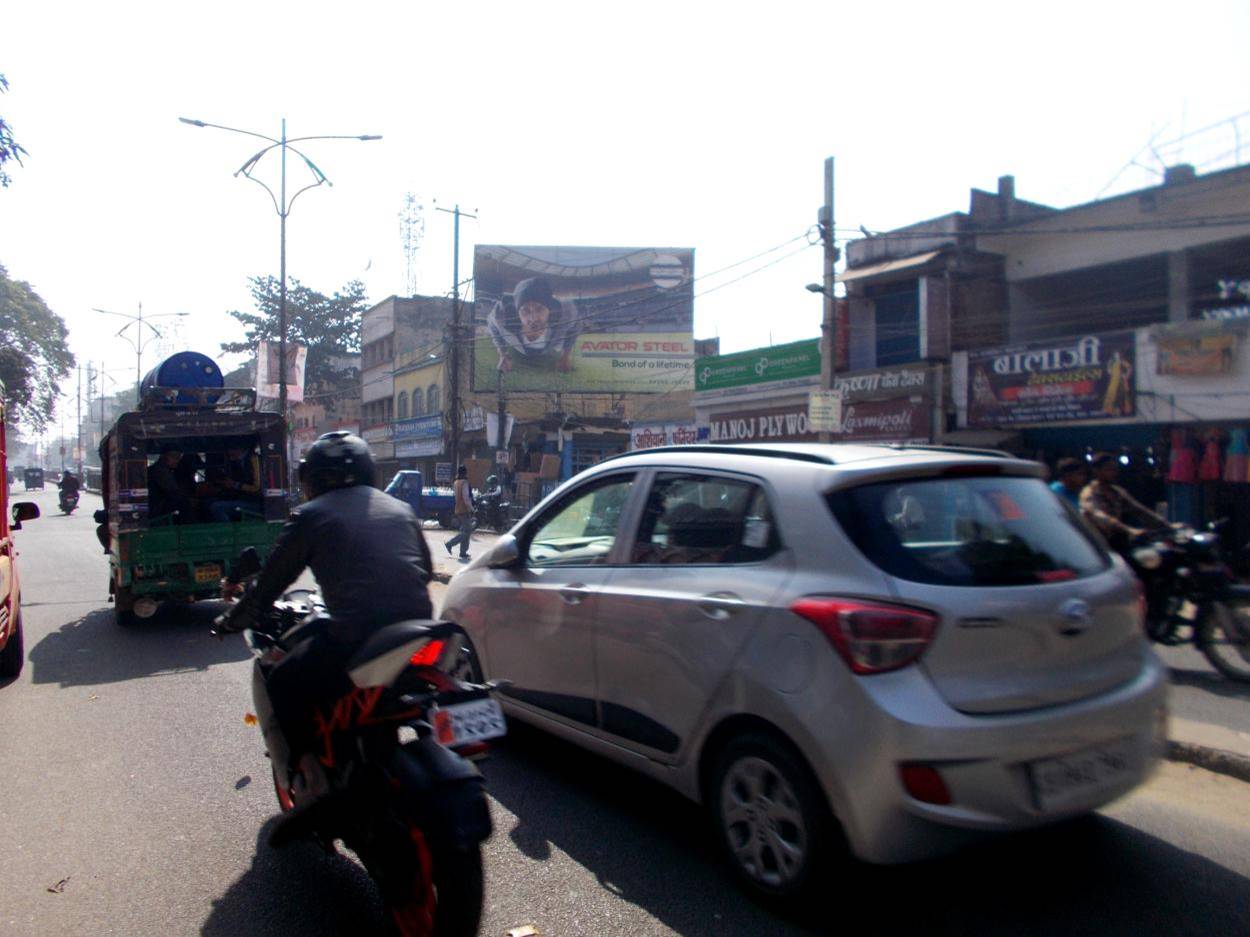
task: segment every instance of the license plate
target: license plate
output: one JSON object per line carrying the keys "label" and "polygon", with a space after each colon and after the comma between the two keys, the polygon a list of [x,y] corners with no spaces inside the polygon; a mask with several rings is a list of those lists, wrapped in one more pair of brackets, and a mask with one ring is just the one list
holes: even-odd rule
{"label": "license plate", "polygon": [[494,699],[487,698],[441,707],[432,713],[432,722],[437,740],[444,745],[451,746],[483,741],[506,735],[506,725],[501,708]]}
{"label": "license plate", "polygon": [[195,580],[197,584],[202,584],[218,582],[222,577],[222,569],[220,565],[214,564],[206,564],[195,567]]}
{"label": "license plate", "polygon": [[1034,762],[1028,766],[1039,806],[1044,812],[1057,811],[1093,804],[1104,794],[1132,777],[1139,769],[1141,755],[1135,739],[1124,739],[1061,757]]}

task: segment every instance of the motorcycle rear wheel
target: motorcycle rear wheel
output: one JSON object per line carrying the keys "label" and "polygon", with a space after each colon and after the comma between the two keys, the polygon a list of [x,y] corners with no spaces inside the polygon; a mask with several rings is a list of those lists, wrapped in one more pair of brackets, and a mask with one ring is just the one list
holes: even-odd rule
{"label": "motorcycle rear wheel", "polygon": [[1211,664],[1225,677],[1239,682],[1250,683],[1250,603],[1240,603],[1233,605],[1224,601],[1216,601],[1204,606],[1197,629],[1196,644]]}
{"label": "motorcycle rear wheel", "polygon": [[472,937],[478,933],[483,902],[484,886],[481,854],[479,846],[463,847],[431,842],[414,823],[407,828],[412,847],[406,858],[405,879],[411,884],[401,898],[384,896],[386,911],[394,933],[400,937]]}

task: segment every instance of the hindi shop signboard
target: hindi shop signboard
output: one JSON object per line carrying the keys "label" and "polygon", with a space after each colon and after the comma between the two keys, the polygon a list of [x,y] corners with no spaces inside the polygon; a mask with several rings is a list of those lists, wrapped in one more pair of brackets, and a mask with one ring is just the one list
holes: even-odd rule
{"label": "hindi shop signboard", "polygon": [[[914,400],[909,397],[897,397],[883,400],[870,400],[843,404],[841,426],[832,438],[837,442],[926,442],[930,439],[928,402],[923,399]],[[758,442],[817,442],[817,431],[809,421],[806,403],[713,416],[709,420],[709,441],[713,443]]]}
{"label": "hindi shop signboard", "polygon": [[1135,334],[1129,331],[1086,335],[1045,343],[1035,343],[996,350],[968,352],[968,426],[994,426],[1131,417],[1135,412],[1134,374],[1136,365]]}
{"label": "hindi shop signboard", "polygon": [[670,445],[688,445],[707,440],[707,430],[698,428],[693,424],[653,423],[651,424],[637,424],[631,428],[630,450],[638,450]]}

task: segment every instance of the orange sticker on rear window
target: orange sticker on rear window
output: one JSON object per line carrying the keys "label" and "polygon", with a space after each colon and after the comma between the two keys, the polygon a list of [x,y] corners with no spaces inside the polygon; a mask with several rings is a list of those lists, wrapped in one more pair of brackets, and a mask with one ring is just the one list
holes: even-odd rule
{"label": "orange sticker on rear window", "polygon": [[993,506],[1000,519],[1004,521],[1018,521],[1025,519],[1025,514],[1018,504],[1007,492],[1000,490],[993,490],[985,493],[987,498]]}

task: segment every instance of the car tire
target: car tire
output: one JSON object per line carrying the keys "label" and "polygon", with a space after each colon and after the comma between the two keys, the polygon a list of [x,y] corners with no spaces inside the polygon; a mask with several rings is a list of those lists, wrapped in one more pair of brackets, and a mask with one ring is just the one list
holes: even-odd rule
{"label": "car tire", "polygon": [[0,679],[14,679],[20,675],[24,664],[24,640],[20,608],[15,611],[15,624],[4,647],[0,652]]}
{"label": "car tire", "polygon": [[706,802],[723,852],[740,883],[757,898],[772,903],[807,897],[833,858],[846,856],[838,827],[808,765],[789,743],[770,734],[752,732],[731,740],[717,758]]}

